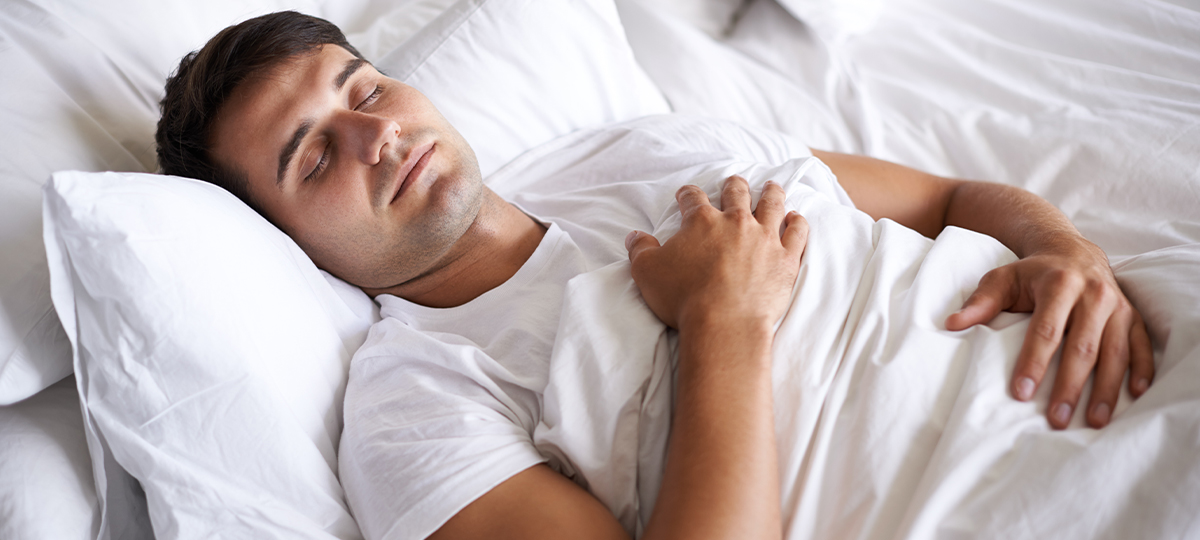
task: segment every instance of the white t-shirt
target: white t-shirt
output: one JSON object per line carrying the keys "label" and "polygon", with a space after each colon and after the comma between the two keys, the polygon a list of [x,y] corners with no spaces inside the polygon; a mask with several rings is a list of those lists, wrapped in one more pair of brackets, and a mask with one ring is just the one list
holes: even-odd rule
{"label": "white t-shirt", "polygon": [[664,328],[642,302],[629,274],[623,239],[630,230],[651,231],[663,241],[679,228],[679,213],[673,195],[684,183],[696,183],[718,201],[721,180],[734,173],[749,179],[756,201],[764,181],[775,180],[789,193],[821,194],[848,206],[851,202],[829,171],[805,147],[786,137],[715,120],[666,115],[573,134],[523,155],[487,180],[495,191],[550,227],[535,252],[510,280],[462,306],[444,309],[423,307],[389,295],[378,296],[382,317],[354,358],[346,395],[345,426],[340,449],[340,475],[355,516],[367,538],[425,539],[462,508],[503,481],[537,463],[546,462],[593,492],[634,536],[640,533],[657,494],[669,423],[673,346]]}

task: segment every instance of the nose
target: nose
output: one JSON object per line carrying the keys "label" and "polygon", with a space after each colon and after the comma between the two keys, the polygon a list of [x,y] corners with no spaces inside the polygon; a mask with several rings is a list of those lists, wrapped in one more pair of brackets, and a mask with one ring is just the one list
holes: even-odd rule
{"label": "nose", "polygon": [[348,132],[344,134],[344,139],[349,143],[348,148],[357,154],[355,157],[364,164],[371,165],[380,164],[387,152],[399,149],[399,139],[401,131],[399,124],[389,118],[355,111],[345,111],[342,124]]}

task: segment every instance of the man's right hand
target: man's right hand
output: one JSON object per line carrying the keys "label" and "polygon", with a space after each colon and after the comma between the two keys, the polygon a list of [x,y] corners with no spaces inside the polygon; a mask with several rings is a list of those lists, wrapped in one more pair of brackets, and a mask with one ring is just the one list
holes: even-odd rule
{"label": "man's right hand", "polygon": [[786,311],[807,239],[808,225],[802,215],[784,210],[785,193],[778,184],[768,181],[756,209],[751,211],[751,196],[747,182],[738,175],[725,180],[719,210],[713,206],[702,189],[693,185],[684,186],[675,194],[684,220],[680,231],[662,246],[653,235],[635,231],[626,238],[634,279],[648,305],[661,320],[676,329],[718,313],[724,319],[773,326]]}

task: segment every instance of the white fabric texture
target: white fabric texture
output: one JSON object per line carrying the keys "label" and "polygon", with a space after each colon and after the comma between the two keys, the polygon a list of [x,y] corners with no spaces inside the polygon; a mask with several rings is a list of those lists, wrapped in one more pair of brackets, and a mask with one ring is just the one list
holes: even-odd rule
{"label": "white fabric texture", "polygon": [[[654,117],[573,135],[531,151],[495,174],[494,179],[523,210],[551,225],[536,252],[508,282],[459,307],[433,310],[386,294],[379,297],[384,320],[374,326],[366,344],[355,354],[346,401],[346,426],[340,455],[342,479],[352,508],[367,538],[424,538],[471,501],[514,474],[542,460],[594,491],[633,535],[641,530],[652,504],[641,505],[631,480],[641,482],[641,496],[653,501],[660,475],[669,417],[669,346],[651,347],[652,357],[625,338],[651,328],[655,344],[666,330],[641,301],[628,275],[623,239],[631,229],[652,231],[665,240],[678,228],[677,188],[688,182],[703,186],[716,201],[724,178],[739,173],[758,186],[773,179],[791,192],[849,204],[849,200],[825,167],[801,145],[785,137],[715,120],[671,115]],[[627,393],[623,399],[648,393],[634,377],[594,373],[593,366],[620,365],[625,360],[639,372],[655,370],[656,400],[643,412],[656,420],[639,439],[636,427],[617,435],[589,430],[597,426],[628,427],[608,414],[629,414],[628,406],[603,396],[590,400],[576,381],[547,390],[547,383],[557,377],[581,376],[588,384]],[[618,291],[588,286],[590,271],[616,280]],[[612,445],[577,454],[581,441]]]}
{"label": "white fabric texture", "polygon": [[[811,490],[829,495],[828,506],[807,510],[813,537],[1079,536],[1120,538],[1196,536],[1191,512],[1196,506],[1195,445],[1179,438],[1196,430],[1196,305],[1199,227],[1197,194],[1200,50],[1195,39],[1200,22],[1196,7],[1172,2],[1053,0],[960,3],[952,0],[892,0],[871,29],[835,48],[792,17],[774,0],[753,0],[724,40],[714,40],[686,24],[690,38],[621,12],[639,59],[676,110],[710,114],[786,132],[817,148],[868,153],[942,174],[1007,182],[1028,188],[1054,202],[1116,259],[1119,277],[1151,325],[1161,372],[1136,425],[1063,435],[1021,435],[1012,441],[1039,441],[991,462],[988,452],[1005,452],[1003,439],[976,444],[965,430],[950,435],[927,467],[914,462],[908,475],[923,475],[917,495],[904,507],[884,494],[894,485],[874,465],[890,457],[870,454],[853,457],[871,479],[840,489],[833,480],[810,478]],[[404,41],[401,32],[371,31],[373,22],[420,1],[422,14],[433,13],[432,0],[230,1],[71,1],[18,0],[0,3],[0,97],[0,246],[0,404],[22,399],[71,372],[69,343],[52,309],[41,230],[40,187],[56,169],[153,171],[152,132],[163,79],[184,52],[194,49],[224,25],[273,9],[292,8],[325,15],[354,35]],[[109,477],[99,496],[136,506],[139,489],[127,478]],[[137,516],[109,514],[105,536],[139,538]],[[87,469],[63,446],[62,478]],[[993,425],[975,418],[946,423],[983,430]],[[1003,484],[973,483],[978,474],[1003,476]],[[13,515],[40,516],[23,498]],[[93,516],[64,517],[63,524],[91,522]],[[855,444],[871,436],[860,432],[844,436]],[[392,29],[413,28],[402,19],[392,19]],[[984,396],[981,403],[1006,403],[1000,396]],[[97,474],[118,465],[109,458]],[[362,296],[345,296],[362,308]]]}
{"label": "white fabric texture", "polygon": [[18,0],[0,3],[0,63],[7,74],[0,82],[0,96],[5,104],[0,110],[0,142],[6,150],[0,156],[0,239],[5,251],[0,261],[0,405],[21,400],[71,373],[70,347],[51,306],[48,274],[41,240],[40,189],[54,171],[66,169],[140,171],[155,171],[153,136],[164,79],[185,53],[199,47],[220,28],[243,18],[290,7],[316,13],[318,2],[272,0],[207,2],[102,0],[83,2],[60,2],[41,0]]}
{"label": "white fabric texture", "polygon": [[814,33],[830,46],[837,46],[858,35],[868,32],[876,24],[885,5],[884,0],[776,0],[795,17],[806,24]]}
{"label": "white fabric texture", "polygon": [[614,4],[609,0],[462,0],[407,43],[377,61],[379,68],[423,92],[474,148],[484,178],[526,150],[574,130],[669,111],[669,106],[632,56]]}
{"label": "white fabric texture", "polygon": [[[847,380],[817,424],[836,437],[837,445],[814,444],[800,497],[784,500],[796,512],[789,529],[794,538],[1173,538],[1199,535],[1191,509],[1200,504],[1196,441],[1199,378],[1196,254],[1200,240],[1196,126],[1200,121],[1200,44],[1193,38],[1200,27],[1200,10],[1176,3],[1109,2],[1100,10],[1095,3],[1071,0],[962,3],[946,0],[889,1],[873,29],[833,50],[793,19],[773,0],[753,0],[725,40],[707,40],[620,4],[632,45],[643,64],[676,109],[743,114],[742,122],[776,126],[819,148],[866,153],[940,174],[1010,183],[1048,198],[1112,256],[1120,284],[1145,317],[1154,342],[1158,374],[1152,389],[1101,431],[1082,428],[1078,412],[1069,432],[1043,432],[1043,401],[1022,412],[1004,391],[1012,366],[972,362],[947,371],[963,384],[926,408],[902,406],[907,387],[873,374]],[[831,97],[826,81],[844,81],[849,90],[815,105],[826,117],[841,118],[854,139],[816,138],[796,133],[812,129],[790,104],[793,88],[816,98]],[[932,418],[913,441],[893,439],[878,416],[890,409],[908,410],[901,422]],[[766,84],[687,84],[688,80],[740,79],[762,71],[777,77]],[[663,61],[662,50],[671,50],[674,64]],[[856,368],[881,373],[880,365]]]}
{"label": "white fabric texture", "polygon": [[[677,112],[704,115],[786,133],[815,148],[852,153],[869,153],[872,145],[872,119],[862,108],[864,100],[852,66],[840,61],[800,23],[771,0],[749,3],[739,22],[724,40],[715,40],[678,18],[643,5],[639,0],[617,0],[634,54]],[[772,51],[785,61],[782,66],[748,57],[746,52],[729,44],[744,41],[763,51]]]}
{"label": "white fabric texture", "polygon": [[30,539],[49,538],[67,540],[92,540],[99,527],[99,513],[74,378],[68,377],[19,404],[0,408],[0,539]]}
{"label": "white fabric texture", "polygon": [[724,35],[733,24],[738,11],[746,4],[746,0],[643,0],[643,4],[675,16],[708,35],[716,37]]}
{"label": "white fabric texture", "polygon": [[120,472],[106,465],[111,458],[142,484],[155,538],[205,538],[213,535],[273,538],[356,538],[360,535],[344,504],[336,468],[341,402],[349,359],[362,341],[368,324],[349,309],[301,250],[281,232],[223,190],[204,182],[145,174],[59,172],[46,187],[46,230],[56,306],[75,348],[80,395],[89,415],[87,426],[94,465],[105,468],[104,482],[119,482]]}
{"label": "white fabric texture", "polygon": [[[335,22],[346,34],[347,40],[367,59],[379,59],[412,37],[460,0],[402,0],[393,2],[377,2],[379,7],[387,7],[388,11],[374,15],[365,30],[355,32],[348,24]],[[339,6],[343,9],[350,9],[338,2],[331,2],[323,13],[324,17],[332,21],[342,18],[349,18],[349,14],[331,19],[330,7]]]}

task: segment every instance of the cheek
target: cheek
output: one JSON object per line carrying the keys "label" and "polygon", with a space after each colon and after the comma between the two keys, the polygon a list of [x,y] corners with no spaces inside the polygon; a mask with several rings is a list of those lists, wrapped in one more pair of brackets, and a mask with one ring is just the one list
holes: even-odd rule
{"label": "cheek", "polygon": [[357,195],[346,189],[337,189],[333,185],[321,187],[307,194],[302,204],[297,205],[293,221],[298,241],[303,237],[303,244],[325,253],[338,246],[345,246],[346,242],[356,240],[364,230],[369,230],[368,221],[372,214],[369,206],[361,195]]}

